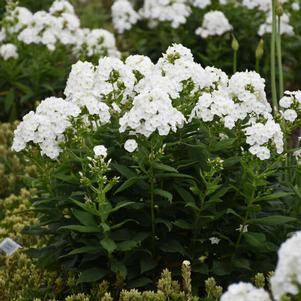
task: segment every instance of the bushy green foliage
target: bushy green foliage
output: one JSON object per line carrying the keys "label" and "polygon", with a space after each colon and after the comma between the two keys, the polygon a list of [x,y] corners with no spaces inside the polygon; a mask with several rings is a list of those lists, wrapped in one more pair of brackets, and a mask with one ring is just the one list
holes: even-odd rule
{"label": "bushy green foliage", "polygon": [[[241,155],[240,142],[236,136],[222,141],[212,127],[202,127],[197,123],[163,139],[155,135],[151,140],[141,139],[138,152],[129,156],[122,148],[125,138],[115,129],[114,122],[107,126],[103,126],[95,132],[86,129],[79,135],[72,138],[56,163],[41,157],[37,162],[41,167],[40,173],[34,184],[41,194],[34,202],[34,207],[39,209],[41,225],[32,229],[33,233],[47,234],[51,237],[47,245],[39,253],[43,264],[53,267],[59,266],[80,272],[79,282],[93,282],[103,278],[111,280],[120,275],[127,287],[148,287],[164,266],[179,271],[183,257],[192,261],[192,270],[196,275],[194,285],[198,285],[201,278],[213,275],[226,282],[238,279],[248,279],[255,271],[266,272],[272,270],[276,260],[275,253],[280,242],[285,239],[286,233],[295,229],[298,215],[294,209],[299,202],[295,197],[289,183],[282,180],[283,156],[265,162],[255,159],[246,153]],[[93,146],[99,144],[107,145],[112,162],[108,164],[101,160],[91,159]],[[212,244],[209,239],[215,235],[221,239],[220,244]],[[38,158],[33,148],[29,157]],[[248,224],[248,232],[243,231]]]}

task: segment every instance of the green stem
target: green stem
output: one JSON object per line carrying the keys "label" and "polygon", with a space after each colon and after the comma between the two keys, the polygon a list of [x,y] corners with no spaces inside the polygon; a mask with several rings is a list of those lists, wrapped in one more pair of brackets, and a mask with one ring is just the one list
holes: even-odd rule
{"label": "green stem", "polygon": [[149,181],[150,179],[150,208],[151,220],[152,238],[152,248],[153,254],[154,256],[155,248],[156,233],[155,226],[155,209],[154,190],[154,171],[153,169],[151,160],[154,158],[153,146],[152,146],[150,158],[150,171],[149,169],[150,174],[149,177],[150,175]]}
{"label": "green stem", "polygon": [[237,51],[234,51],[233,56],[233,74],[236,73],[237,69]]}
{"label": "green stem", "polygon": [[256,67],[255,68],[257,73],[260,73],[260,59],[258,58],[256,58]]}
{"label": "green stem", "polygon": [[283,95],[284,91],[284,86],[283,71],[282,58],[282,54],[281,35],[281,23],[280,21],[281,17],[279,16],[276,18],[278,19],[277,34],[276,44],[277,50],[277,60],[278,64],[279,80],[279,97],[280,99]]}
{"label": "green stem", "polygon": [[153,176],[150,180],[150,200],[151,214],[151,218],[152,236],[152,246],[154,252],[155,246],[155,234],[156,236],[155,229],[155,219],[154,202],[154,181]]}
{"label": "green stem", "polygon": [[278,113],[277,91],[276,86],[276,71],[275,67],[276,55],[275,49],[276,43],[276,0],[272,0],[272,24],[271,43],[271,83],[272,97],[272,101],[274,113]]}

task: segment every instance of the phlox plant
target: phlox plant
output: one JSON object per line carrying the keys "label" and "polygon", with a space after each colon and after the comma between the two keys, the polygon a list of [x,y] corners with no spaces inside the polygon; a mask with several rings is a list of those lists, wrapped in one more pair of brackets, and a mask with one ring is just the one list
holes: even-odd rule
{"label": "phlox plant", "polygon": [[299,92],[293,93],[291,101],[282,101],[285,106],[295,103],[295,120],[286,120],[293,114],[281,113],[273,115],[265,93],[265,81],[255,71],[238,72],[229,78],[222,70],[212,67],[203,67],[195,62],[190,49],[174,43],[155,64],[148,57],[139,55],[129,56],[125,61],[115,58],[101,58],[98,65],[80,61],[72,66],[64,93],[66,98],[51,97],[42,101],[35,111],[27,114],[16,130],[12,149],[22,151],[38,168],[39,176],[32,179],[32,185],[38,189],[38,197],[33,200],[33,209],[38,212],[40,224],[29,228],[28,232],[49,237],[46,247],[31,251],[32,256],[37,256],[42,266],[54,269],[58,266],[79,273],[78,284],[103,280],[116,281],[126,288],[150,287],[164,267],[180,272],[182,260],[189,259],[194,279],[193,287],[197,290],[202,278],[213,275],[223,283],[250,278],[256,271],[265,272],[271,271],[275,262],[275,251],[288,232],[299,226],[300,193],[298,172],[290,172],[292,165],[295,171],[299,169],[286,141],[300,119],[298,106]]}
{"label": "phlox plant", "polygon": [[74,7],[66,0],[56,0],[47,9],[32,12],[27,8],[10,1],[6,4],[6,11],[0,22],[0,66],[1,70],[0,81],[1,94],[0,99],[3,109],[0,114],[0,119],[4,121],[14,120],[23,116],[34,107],[35,102],[53,94],[59,95],[62,91],[71,65],[79,59],[95,61],[104,56],[121,56],[117,50],[113,34],[106,30],[98,28],[92,29],[81,27],[79,18],[75,13]]}

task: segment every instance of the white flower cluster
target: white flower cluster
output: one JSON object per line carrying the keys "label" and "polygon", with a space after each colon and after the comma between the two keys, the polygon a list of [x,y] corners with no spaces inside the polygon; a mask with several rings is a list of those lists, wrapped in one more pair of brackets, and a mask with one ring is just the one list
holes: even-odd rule
{"label": "white flower cluster", "polygon": [[107,148],[103,145],[98,145],[93,148],[94,155],[95,157],[99,157],[106,158],[107,156]]}
{"label": "white flower cluster", "polygon": [[113,4],[111,9],[112,11],[112,16],[113,24],[118,33],[122,33],[127,30],[130,30],[134,24],[136,24],[140,18],[139,14],[134,10],[131,4],[128,0],[116,0]]}
{"label": "white flower cluster", "polygon": [[[285,35],[283,34],[290,36],[294,35],[294,31],[293,26],[288,23],[290,22],[289,15],[286,13],[284,13],[280,18],[280,31],[281,35]],[[269,12],[266,18],[266,19],[265,23],[261,24],[258,31],[258,35],[262,36],[267,33],[271,33],[272,31],[272,14],[273,13]]]}
{"label": "white flower cluster", "polygon": [[301,112],[301,91],[289,92],[291,91],[286,91],[284,96],[280,99],[279,104],[280,108],[280,112],[282,115],[283,119],[289,122],[293,123]]}
{"label": "white flower cluster", "polygon": [[141,134],[148,137],[157,130],[160,136],[169,135],[170,130],[176,132],[178,127],[183,127],[185,119],[182,113],[180,112],[172,106],[172,102],[168,94],[158,88],[151,91],[145,91],[136,96],[133,101],[133,108],[128,112],[126,112],[119,122],[120,124],[120,132],[124,132],[128,128],[132,130],[137,134]]}
{"label": "white flower cluster", "polygon": [[191,4],[195,7],[202,9],[206,8],[207,6],[211,5],[211,0],[191,0]]}
{"label": "white flower cluster", "polygon": [[0,46],[0,57],[1,57],[5,60],[7,60],[11,58],[16,59],[19,57],[17,50],[17,48],[14,44],[8,43]]}
{"label": "white flower cluster", "polygon": [[202,26],[196,29],[195,33],[203,38],[206,38],[210,36],[220,36],[227,32],[231,31],[233,28],[226,17],[223,12],[219,11],[210,11],[204,15]]}
{"label": "white flower cluster", "polygon": [[137,140],[132,139],[128,139],[125,143],[124,146],[125,150],[131,153],[135,151],[137,149],[138,145],[136,141]]}
{"label": "white flower cluster", "polygon": [[265,12],[270,10],[271,8],[271,1],[269,0],[243,0],[242,3],[243,6],[249,9],[257,9]]}
{"label": "white flower cluster", "polygon": [[77,55],[83,54],[88,57],[94,57],[92,56],[103,57],[107,56],[112,57],[120,57],[120,53],[116,47],[116,41],[114,35],[110,32],[106,30],[102,29],[94,29],[85,28],[77,30],[77,38],[76,43],[74,46],[73,52]]}
{"label": "white flower cluster", "polygon": [[251,147],[249,149],[250,153],[257,156],[259,159],[264,160],[269,159],[271,154],[268,147],[271,143],[276,148],[276,152],[280,155],[283,151],[283,133],[279,124],[275,123],[274,119],[269,119],[265,123],[257,122],[249,126],[245,130],[245,134],[247,138],[246,141]]}
{"label": "white flower cluster", "polygon": [[[243,0],[242,3],[243,6],[249,9],[253,9],[260,10],[264,12],[267,12],[271,10],[272,8],[272,2],[269,0]],[[288,2],[288,0],[278,0],[279,5],[280,4],[284,4]]]}
{"label": "white flower cluster", "polygon": [[246,143],[250,146],[249,151],[262,160],[269,159],[271,155],[270,147],[275,148],[277,153],[280,154],[283,152],[283,134],[280,125],[275,122],[271,114],[271,108],[266,98],[264,80],[255,72],[237,72],[228,80],[225,74],[219,73],[222,80],[220,85],[212,91],[203,93],[199,98],[197,103],[191,113],[189,120],[196,118],[200,119],[204,122],[216,121],[220,120],[226,128],[233,129],[237,123],[244,124],[244,132],[246,136]]}
{"label": "white flower cluster", "polygon": [[110,118],[109,108],[102,100],[101,95],[97,91],[95,87],[95,80],[96,72],[94,67],[92,63],[86,62],[82,62],[80,61],[73,65],[70,73],[64,93],[66,97],[66,100],[71,102],[81,108],[85,107],[90,115],[97,115],[101,123],[105,123],[109,122]]}
{"label": "white flower cluster", "polygon": [[23,42],[26,44],[32,44],[32,43],[45,45],[50,50],[54,50],[57,43],[65,45],[76,44],[76,33],[79,29],[80,23],[78,18],[75,14],[72,6],[69,2],[62,0],[56,0],[49,9],[49,11],[39,11],[33,14],[27,9],[23,7],[16,7],[13,11],[9,11],[4,20],[12,24],[6,30],[17,34],[18,40]]}
{"label": "white flower cluster", "polygon": [[268,293],[263,289],[254,287],[252,284],[248,283],[241,282],[237,284],[233,284],[229,286],[227,291],[223,294],[220,300],[221,301],[271,301],[271,300]]}
{"label": "white flower cluster", "polygon": [[[278,262],[274,273],[270,280],[272,297],[276,301],[286,300],[286,297],[298,295],[300,294],[301,280],[301,255],[300,251],[301,245],[301,231],[295,233],[292,237],[288,239],[283,243],[278,251]],[[249,283],[240,282],[240,283],[230,285],[225,293],[221,297],[220,301],[270,301],[272,300],[269,295],[264,289],[255,287]]]}
{"label": "white flower cluster", "polygon": [[27,144],[31,142],[40,146],[42,156],[44,154],[53,159],[57,158],[62,150],[58,143],[64,141],[64,132],[71,124],[68,117],[75,117],[79,115],[80,109],[76,106],[60,98],[50,97],[41,102],[34,114],[33,110],[23,117],[23,120],[15,131],[12,149],[18,152],[26,148]]}
{"label": "white flower cluster", "polygon": [[55,50],[57,44],[68,45],[74,48],[74,53],[79,53],[79,50],[89,57],[94,55],[103,56],[107,55],[120,56],[116,48],[114,36],[108,31],[101,29],[90,30],[81,28],[79,19],[75,14],[73,6],[67,0],[55,0],[48,11],[38,11],[35,13],[30,12],[27,8],[18,6],[7,11],[3,21],[4,26],[1,30],[2,41],[6,39],[10,39],[12,35],[17,37],[18,41],[28,44],[40,44],[44,45],[51,51]]}
{"label": "white flower cluster", "polygon": [[143,6],[139,12],[142,18],[146,19],[152,23],[155,24],[158,22],[166,21],[171,23],[171,27],[177,28],[181,25],[186,23],[186,20],[191,13],[191,9],[189,4],[187,0],[144,0]]}
{"label": "white flower cluster", "polygon": [[300,254],[301,242],[301,232],[297,232],[297,233],[282,244],[278,252],[278,261],[276,269],[274,274],[271,279],[271,286],[273,295],[276,301],[279,301],[286,294],[290,294],[294,295],[298,293],[299,288],[297,287],[301,285],[301,258]]}
{"label": "white flower cluster", "polygon": [[[125,62],[117,58],[107,57],[100,59],[98,66],[85,62],[80,61],[73,65],[64,91],[66,98],[65,103],[77,108],[77,112],[81,111],[80,118],[90,126],[97,127],[117,119],[119,123],[119,132],[127,132],[131,136],[140,136],[149,137],[154,133],[164,136],[174,132],[197,119],[204,123],[211,122],[227,128],[239,131],[245,135],[247,143],[250,147],[250,152],[262,160],[270,158],[271,149],[275,149],[280,154],[283,150],[283,135],[280,127],[274,120],[271,114],[271,108],[267,101],[264,90],[265,86],[264,80],[255,72],[244,72],[236,73],[229,79],[225,73],[213,67],[203,68],[200,64],[196,63],[190,50],[181,45],[173,44],[154,65],[149,58],[139,55],[129,56]],[[130,139],[123,145],[127,151],[132,152],[137,148],[137,141]],[[183,92],[189,98],[188,102],[182,100]],[[17,150],[24,148],[26,143],[23,143]],[[62,124],[66,123],[64,114]],[[49,115],[53,109],[49,107]],[[59,115],[56,120],[59,124]]]}

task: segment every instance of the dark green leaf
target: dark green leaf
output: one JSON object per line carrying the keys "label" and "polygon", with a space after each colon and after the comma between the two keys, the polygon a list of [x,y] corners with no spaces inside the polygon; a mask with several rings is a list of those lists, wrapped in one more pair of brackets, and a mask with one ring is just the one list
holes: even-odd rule
{"label": "dark green leaf", "polygon": [[79,279],[78,279],[77,283],[94,282],[99,280],[103,278],[107,273],[108,272],[104,269],[94,267],[96,268],[91,268],[84,271],[80,273]]}
{"label": "dark green leaf", "polygon": [[104,249],[110,254],[114,253],[113,252],[117,247],[116,243],[111,239],[109,238],[105,238],[100,241],[102,242],[100,242]]}

